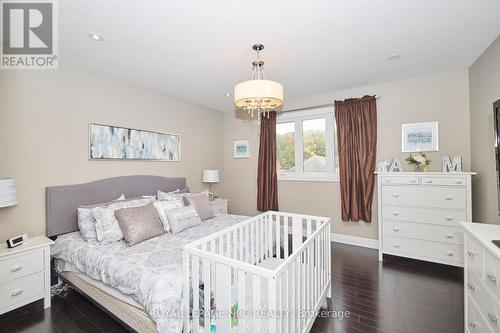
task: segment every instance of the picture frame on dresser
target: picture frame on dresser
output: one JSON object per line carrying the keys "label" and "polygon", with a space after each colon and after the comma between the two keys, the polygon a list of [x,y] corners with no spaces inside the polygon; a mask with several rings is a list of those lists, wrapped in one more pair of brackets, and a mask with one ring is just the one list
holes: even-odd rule
{"label": "picture frame on dresser", "polygon": [[470,222],[472,218],[472,204],[471,177],[477,173],[471,172],[454,173],[432,172],[403,172],[399,173],[377,172],[379,252],[379,260],[382,261],[385,254],[462,267],[463,263],[463,229],[459,222]]}

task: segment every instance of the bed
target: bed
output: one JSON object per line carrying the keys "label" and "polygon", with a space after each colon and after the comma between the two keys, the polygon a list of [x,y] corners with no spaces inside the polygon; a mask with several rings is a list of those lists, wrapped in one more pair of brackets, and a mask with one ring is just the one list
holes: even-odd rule
{"label": "bed", "polygon": [[319,310],[320,302],[330,295],[331,278],[330,267],[330,222],[328,218],[275,212],[268,212],[252,218],[237,215],[219,214],[197,226],[185,230],[177,234],[168,233],[129,247],[122,241],[104,245],[96,241],[84,241],[78,229],[76,207],[110,201],[123,194],[127,197],[154,195],[159,190],[167,192],[185,188],[185,178],[171,178],[152,176],[128,176],[107,179],[85,184],[47,188],[47,235],[56,239],[52,251],[56,270],[61,278],[131,331],[144,332],[255,332],[288,332],[294,325],[297,332],[309,332],[316,314],[300,318],[295,315],[276,319],[255,317],[247,319],[236,313],[239,304],[241,309],[253,311],[262,307],[269,310],[293,313],[297,311],[315,313]]}

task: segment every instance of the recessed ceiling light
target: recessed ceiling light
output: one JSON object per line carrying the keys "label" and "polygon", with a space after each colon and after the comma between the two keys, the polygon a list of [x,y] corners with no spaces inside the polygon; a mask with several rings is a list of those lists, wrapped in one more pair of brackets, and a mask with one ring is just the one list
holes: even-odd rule
{"label": "recessed ceiling light", "polygon": [[399,60],[401,58],[401,54],[394,54],[389,57],[387,58],[390,60]]}
{"label": "recessed ceiling light", "polygon": [[230,97],[231,95],[231,93],[226,93],[225,95],[226,97]]}
{"label": "recessed ceiling light", "polygon": [[90,38],[95,41],[102,41],[104,40],[102,36],[92,33],[91,33],[87,36]]}

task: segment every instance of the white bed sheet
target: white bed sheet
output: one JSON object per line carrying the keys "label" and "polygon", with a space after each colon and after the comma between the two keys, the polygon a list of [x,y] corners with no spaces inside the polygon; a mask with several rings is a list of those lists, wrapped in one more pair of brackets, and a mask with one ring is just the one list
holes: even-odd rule
{"label": "white bed sheet", "polygon": [[75,232],[59,236],[51,250],[52,256],[71,263],[76,269],[94,279],[116,289],[140,304],[157,324],[158,331],[162,333],[181,332],[182,328],[181,306],[182,294],[182,249],[184,245],[245,220],[247,217],[241,216],[221,214],[194,227],[177,234],[170,233],[145,241],[129,248],[123,241],[106,245],[102,245],[95,241],[84,241],[79,232]]}

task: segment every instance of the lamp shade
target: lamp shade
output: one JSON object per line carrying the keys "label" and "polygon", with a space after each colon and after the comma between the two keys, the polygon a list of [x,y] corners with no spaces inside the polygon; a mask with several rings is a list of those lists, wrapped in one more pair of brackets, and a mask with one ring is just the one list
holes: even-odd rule
{"label": "lamp shade", "polygon": [[16,184],[15,179],[9,178],[5,179],[0,179],[0,208],[2,207],[6,207],[16,205],[17,203]]}
{"label": "lamp shade", "polygon": [[202,181],[205,183],[218,183],[219,181],[219,174],[218,170],[204,170],[203,173]]}
{"label": "lamp shade", "polygon": [[234,102],[237,107],[254,106],[257,102],[266,104],[264,106],[276,108],[283,104],[283,86],[279,83],[267,80],[249,80],[237,84],[234,89]]}

